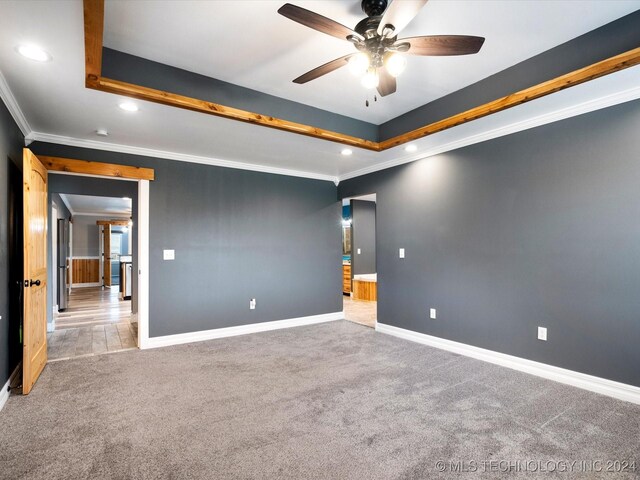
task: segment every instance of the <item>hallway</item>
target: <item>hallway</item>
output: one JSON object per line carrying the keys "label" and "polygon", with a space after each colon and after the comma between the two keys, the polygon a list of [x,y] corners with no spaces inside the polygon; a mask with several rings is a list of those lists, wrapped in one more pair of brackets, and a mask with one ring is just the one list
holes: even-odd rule
{"label": "hallway", "polygon": [[56,317],[55,331],[48,333],[47,337],[49,361],[59,360],[82,356],[94,355],[137,348],[137,323],[132,323],[135,317],[131,312],[131,300],[121,301],[118,296],[118,286],[104,289],[100,287],[74,288],[69,297],[69,306],[64,312],[60,312]]}
{"label": "hallway", "polygon": [[374,329],[377,321],[377,302],[373,301],[369,301],[353,300],[352,297],[343,295],[343,307],[345,319]]}

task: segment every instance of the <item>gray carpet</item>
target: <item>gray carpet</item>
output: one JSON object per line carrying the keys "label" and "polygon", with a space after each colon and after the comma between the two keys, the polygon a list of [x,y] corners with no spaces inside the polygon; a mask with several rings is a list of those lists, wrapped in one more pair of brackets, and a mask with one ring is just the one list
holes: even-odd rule
{"label": "gray carpet", "polygon": [[640,407],[496,366],[380,334],[368,328],[344,321],[145,351],[135,351],[50,363],[29,397],[12,396],[0,414],[0,477],[14,479],[100,478],[181,479],[401,479],[452,478],[450,461],[471,473],[452,475],[464,478],[514,477],[503,471],[509,468],[553,468],[555,461],[585,461],[577,472],[519,473],[524,478],[639,478],[639,473],[578,473],[596,461],[634,461],[640,469]]}

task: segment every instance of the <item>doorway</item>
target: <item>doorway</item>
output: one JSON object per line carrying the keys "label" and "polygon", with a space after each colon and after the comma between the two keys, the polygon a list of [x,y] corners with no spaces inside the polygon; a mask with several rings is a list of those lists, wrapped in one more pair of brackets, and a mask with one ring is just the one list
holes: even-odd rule
{"label": "doorway", "polygon": [[[65,255],[56,255],[57,267],[55,273],[51,263],[52,257],[48,250],[53,247],[50,236],[52,217],[52,193],[63,191],[53,189],[49,173],[60,173],[51,177],[75,180],[82,176],[88,183],[79,186],[76,182],[74,189],[88,189],[88,193],[96,194],[115,186],[115,190],[133,192],[138,201],[133,201],[134,213],[139,211],[139,225],[137,229],[137,261],[132,278],[135,292],[137,284],[137,313],[138,327],[137,344],[139,348],[149,348],[149,182],[155,179],[154,169],[47,156],[36,156],[29,148],[24,148],[22,176],[23,188],[22,216],[23,236],[21,240],[23,268],[19,294],[22,305],[22,322],[20,331],[22,338],[22,394],[27,395],[32,389],[48,361],[48,349],[47,332],[55,328],[55,320],[52,309],[53,302],[52,275],[60,273],[57,292],[67,293],[67,288],[59,289],[60,285],[67,285],[67,280],[76,278],[68,263],[61,260]],[[71,237],[72,223],[65,228],[64,219],[55,218],[56,222],[63,222],[57,233],[68,231]],[[64,253],[67,242],[57,241],[58,251]],[[136,182],[136,187],[131,188],[130,182]],[[68,246],[68,252],[72,252],[72,246]],[[61,203],[56,203],[59,210]]]}
{"label": "doorway", "polygon": [[345,319],[374,329],[377,321],[377,286],[376,247],[376,194],[371,194],[343,199],[342,204],[343,267],[343,306]]}
{"label": "doorway", "polygon": [[[137,318],[134,312],[131,292],[133,255],[134,219],[132,198],[83,195],[57,192],[50,194],[51,202],[61,204],[52,209],[52,225],[50,238],[53,264],[51,269],[59,272],[57,284],[52,281],[54,321],[47,338],[49,361],[122,351],[137,348]],[[68,235],[69,226],[73,226],[73,236]]]}

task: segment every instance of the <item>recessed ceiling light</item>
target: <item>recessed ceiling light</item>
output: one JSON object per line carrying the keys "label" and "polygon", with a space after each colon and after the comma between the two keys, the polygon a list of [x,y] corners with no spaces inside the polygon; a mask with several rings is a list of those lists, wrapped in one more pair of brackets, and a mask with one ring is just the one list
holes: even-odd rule
{"label": "recessed ceiling light", "polygon": [[405,147],[405,151],[408,152],[415,152],[417,150],[417,146],[414,144],[410,144]]}
{"label": "recessed ceiling light", "polygon": [[348,156],[352,155],[353,151],[350,149],[346,148],[342,150],[341,153],[344,156]]}
{"label": "recessed ceiling light", "polygon": [[130,112],[134,112],[138,111],[138,107],[135,103],[131,102],[120,102],[119,107],[123,110]]}
{"label": "recessed ceiling light", "polygon": [[16,49],[17,52],[26,58],[36,61],[41,62],[46,62],[51,60],[52,58],[50,54],[40,48],[33,45],[19,45]]}

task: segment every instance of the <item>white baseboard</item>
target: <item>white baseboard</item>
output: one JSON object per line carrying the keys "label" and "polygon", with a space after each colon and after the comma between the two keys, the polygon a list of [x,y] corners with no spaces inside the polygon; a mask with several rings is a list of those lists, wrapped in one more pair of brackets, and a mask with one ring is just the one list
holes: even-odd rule
{"label": "white baseboard", "polygon": [[74,283],[70,286],[73,288],[96,287],[102,286],[103,285],[99,282],[93,282],[91,283]]}
{"label": "white baseboard", "polygon": [[542,363],[465,344],[420,333],[381,323],[376,323],[376,331],[388,334],[411,341],[470,357],[545,378],[640,405],[640,387],[630,385],[557,367]]}
{"label": "white baseboard", "polygon": [[18,374],[21,372],[22,362],[20,362],[16,367],[5,384],[2,386],[2,390],[0,392],[0,411],[2,410],[8,399],[10,395],[9,387],[14,381]]}
{"label": "white baseboard", "polygon": [[140,348],[144,349],[161,347],[221,338],[287,328],[315,324],[344,319],[344,314],[341,310],[340,312],[282,320],[265,322],[239,326],[221,328],[217,329],[156,337],[148,338],[141,342]]}

